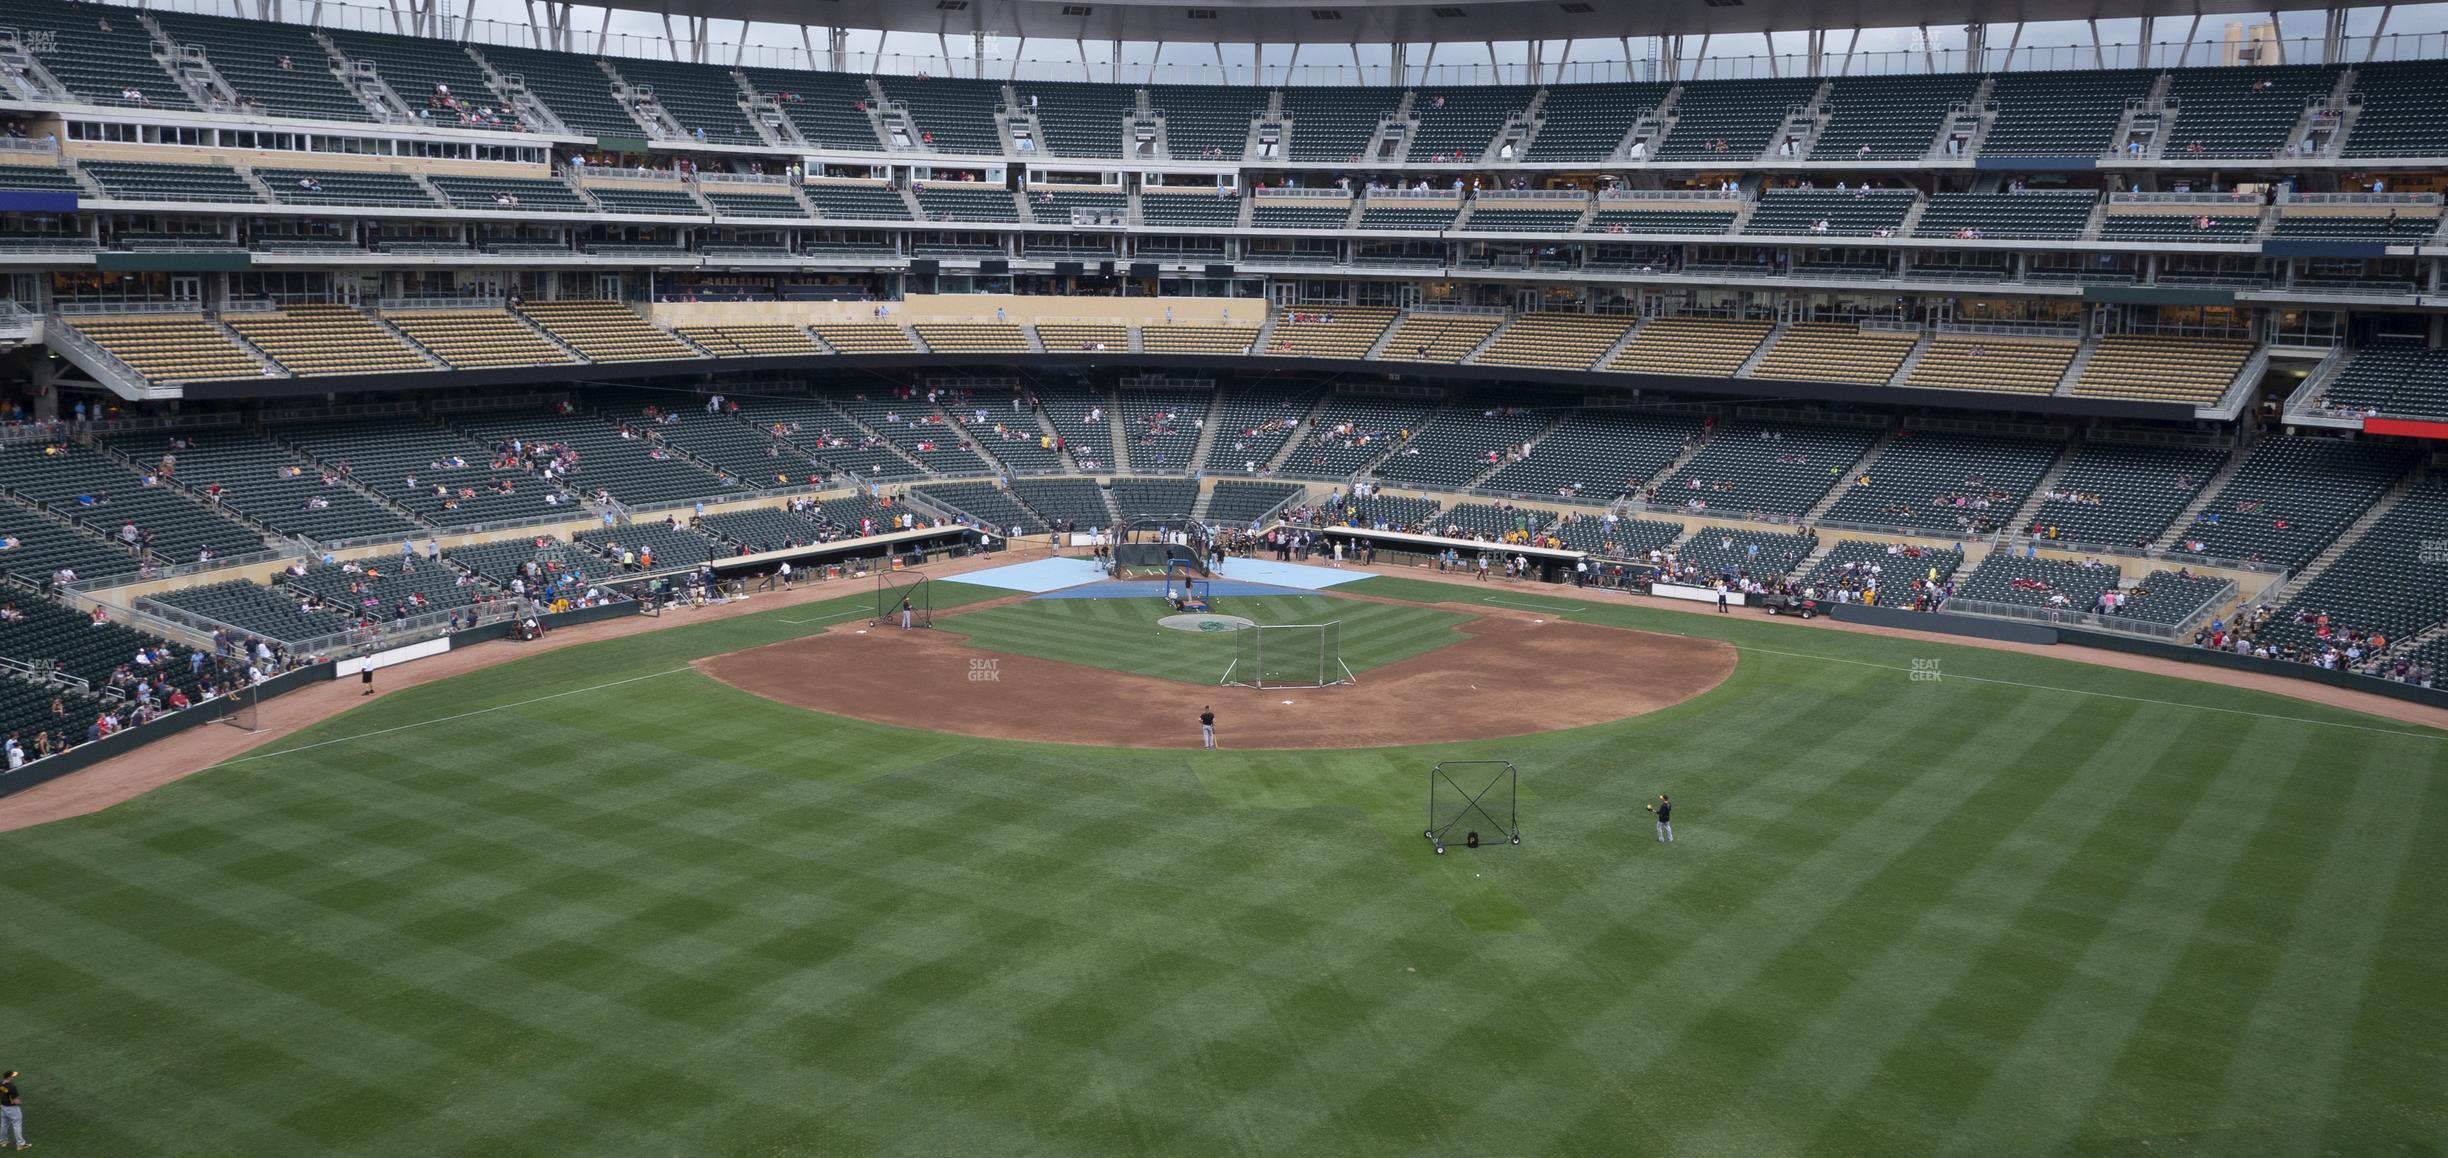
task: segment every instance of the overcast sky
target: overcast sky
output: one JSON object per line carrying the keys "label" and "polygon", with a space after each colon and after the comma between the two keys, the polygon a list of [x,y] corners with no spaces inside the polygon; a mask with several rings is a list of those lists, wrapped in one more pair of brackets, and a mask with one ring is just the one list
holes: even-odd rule
{"label": "overcast sky", "polygon": [[[923,67],[940,75],[972,76],[971,45],[956,37],[949,62],[935,36],[854,30],[850,37],[853,69],[907,72]],[[1153,55],[1163,80],[1251,81],[1252,50],[1227,46],[1223,62],[1235,75],[1219,77],[1216,50],[1207,44],[1168,44],[1158,56],[1154,44],[1124,45],[1122,78],[1143,81]],[[706,38],[717,48],[707,59],[729,63],[732,44],[746,40],[749,64],[803,65],[799,28],[770,25],[743,26],[738,21],[714,21]],[[2090,67],[2092,32],[2082,21],[2027,25],[2020,40],[2025,49],[2062,50],[2033,59],[2018,56],[2017,66]],[[1066,40],[1030,40],[1025,46],[1003,38],[989,42],[989,61],[1021,59],[1021,76],[1082,78],[1079,47]],[[478,21],[459,34],[480,43],[523,37],[529,14],[524,0],[441,0],[456,17]],[[2399,6],[2389,18],[2389,34],[2433,34],[2427,42],[2401,38],[2392,45],[2392,54],[2448,57],[2448,3]],[[606,53],[612,55],[665,55],[663,23],[651,12],[612,11]],[[1918,71],[1921,46],[1913,29],[1863,30],[1859,52],[1898,54],[1855,71]],[[1764,37],[1753,34],[1715,37],[1708,46],[1714,75],[1748,75],[1765,70],[1740,58],[1763,56],[1770,49]],[[1470,66],[1486,68],[1492,55],[1482,42],[1441,45],[1435,57],[1445,82],[1494,78],[1468,76]],[[1619,61],[1623,54],[1616,40],[1576,42],[1569,57],[1580,65],[1566,80],[1612,79],[1596,62]],[[1349,73],[1352,51],[1335,45],[1304,48],[1302,81],[1387,80],[1387,75],[1335,77],[1307,66],[1327,64]],[[389,30],[390,18],[383,8],[327,2],[320,5],[322,23]],[[151,6],[252,16],[252,0],[154,0]],[[2320,35],[2322,13],[2298,12],[2281,16],[2283,36],[2308,40]],[[576,48],[591,52],[605,10],[580,7],[573,24],[584,36]],[[2138,20],[2101,21],[2098,34],[2106,42],[2131,44],[2138,38]],[[1088,43],[1087,79],[1105,79],[1112,71],[1106,44]],[[2381,8],[2362,8],[2349,13],[2349,35],[2368,36],[2379,24]],[[1961,27],[1931,29],[1936,50],[1961,49]],[[2205,17],[2197,40],[2218,41],[2227,23],[2246,18]],[[2162,42],[2183,37],[2190,21],[2163,18],[2155,35]],[[1278,81],[1291,49],[1279,44],[1268,49],[1269,78]],[[1519,71],[1523,46],[1499,43],[1493,59]],[[1388,54],[1380,47],[1361,46],[1361,62],[1373,71],[1385,69]],[[1802,33],[1778,34],[1774,51],[1789,55],[1803,51]],[[2002,50],[2011,30],[2001,25],[1990,32],[1992,53]],[[302,0],[290,0],[292,19],[302,19],[310,6]],[[1544,56],[1552,66],[1563,46],[1551,41]],[[1001,78],[1009,67],[990,64],[986,75]],[[1410,60],[1416,71],[1426,53],[1414,48]],[[1647,42],[1633,41],[1635,56],[1647,55]],[[1830,50],[1841,51],[1843,36],[1829,37]],[[2192,63],[2216,63],[2197,50]],[[1961,61],[1943,61],[1941,68],[1962,68]]]}

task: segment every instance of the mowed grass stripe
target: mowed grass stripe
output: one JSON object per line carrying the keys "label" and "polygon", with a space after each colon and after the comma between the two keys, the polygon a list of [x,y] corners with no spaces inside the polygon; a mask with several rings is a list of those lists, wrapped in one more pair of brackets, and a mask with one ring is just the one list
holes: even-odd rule
{"label": "mowed grass stripe", "polygon": [[[940,627],[966,635],[973,647],[1200,684],[1215,684],[1234,660],[1235,644],[1232,632],[1183,632],[1161,627],[1157,621],[1171,612],[1160,599],[1060,599],[1027,601],[939,620]],[[1374,602],[1305,595],[1237,597],[1219,600],[1216,610],[1266,624],[1310,624],[1338,621],[1341,659],[1355,674],[1466,640],[1455,628],[1470,617],[1454,612]]]}

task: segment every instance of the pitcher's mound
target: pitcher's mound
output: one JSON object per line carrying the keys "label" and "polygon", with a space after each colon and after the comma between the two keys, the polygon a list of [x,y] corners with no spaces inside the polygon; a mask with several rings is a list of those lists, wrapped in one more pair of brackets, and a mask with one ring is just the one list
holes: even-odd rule
{"label": "pitcher's mound", "polygon": [[1715,687],[1733,671],[1736,652],[1722,642],[1557,622],[1483,617],[1461,625],[1463,642],[1362,673],[1357,684],[1295,692],[1206,686],[970,647],[953,631],[835,631],[696,661],[698,669],[728,684],[790,705],[878,723],[998,739],[1152,748],[1198,747],[1198,714],[1212,704],[1222,746],[1245,749],[1364,748],[1463,741],[1552,731],[1606,722],[1669,707]]}

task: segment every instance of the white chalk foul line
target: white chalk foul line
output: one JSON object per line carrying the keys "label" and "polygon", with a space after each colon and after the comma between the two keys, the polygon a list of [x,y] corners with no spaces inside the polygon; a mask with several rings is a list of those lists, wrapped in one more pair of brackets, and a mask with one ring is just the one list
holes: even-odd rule
{"label": "white chalk foul line", "polygon": [[1481,602],[1543,611],[1555,614],[1563,614],[1581,610],[1581,608],[1561,607],[1522,603],[1490,596],[1482,598]]}
{"label": "white chalk foul line", "polygon": [[852,610],[831,615],[797,619],[784,618],[778,621],[787,624],[800,625],[822,622],[867,613],[862,610]]}
{"label": "white chalk foul line", "polygon": [[438,724],[442,724],[635,683],[692,670],[687,667],[678,667],[634,677],[436,718],[297,746],[269,752],[250,753],[222,761],[217,767],[296,754],[334,745],[374,738]]}

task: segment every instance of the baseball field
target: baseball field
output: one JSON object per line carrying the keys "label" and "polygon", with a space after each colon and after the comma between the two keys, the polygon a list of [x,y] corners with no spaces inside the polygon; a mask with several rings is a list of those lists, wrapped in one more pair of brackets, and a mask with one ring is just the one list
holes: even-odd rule
{"label": "baseball field", "polygon": [[[107,811],[0,836],[0,1068],[21,1069],[29,1136],[52,1155],[1956,1154],[2347,1155],[2439,1153],[2448,1143],[2447,733],[2256,692],[2018,653],[1581,600],[1559,593],[1373,578],[1321,594],[1219,606],[1267,623],[1339,618],[1355,686],[1269,694],[1214,687],[1230,644],[1157,626],[1157,600],[1013,600],[1006,591],[937,581],[933,631],[866,630],[869,592],[585,644],[401,691]],[[1489,757],[1518,764],[1524,844],[1432,855],[1420,832],[1434,762]],[[1216,700],[1224,751],[1203,753],[1175,700]],[[1674,797],[1677,843],[1655,842],[1645,801]],[[1560,676],[1505,668],[1525,648]]]}

